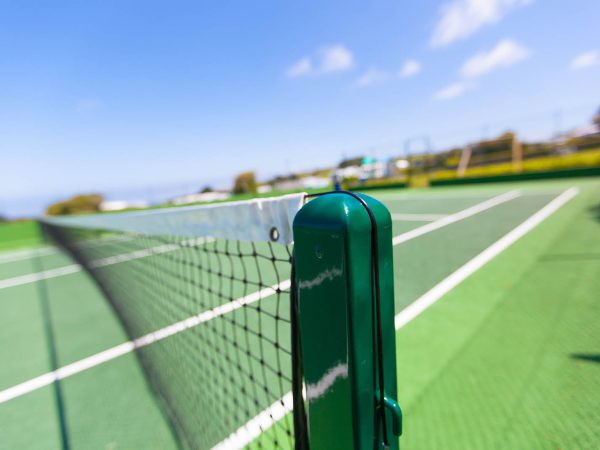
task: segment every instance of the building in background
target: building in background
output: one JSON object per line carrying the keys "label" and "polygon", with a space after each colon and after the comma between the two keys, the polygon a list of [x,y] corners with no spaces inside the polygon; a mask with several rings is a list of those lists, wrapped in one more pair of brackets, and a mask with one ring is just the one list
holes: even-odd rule
{"label": "building in background", "polygon": [[175,205],[180,205],[194,203],[200,203],[207,202],[220,201],[227,200],[231,195],[231,193],[223,191],[212,191],[208,192],[198,193],[184,195],[176,197],[170,200],[169,203]]}
{"label": "building in background", "polygon": [[141,209],[146,208],[149,206],[148,202],[140,200],[136,201],[116,200],[105,200],[101,202],[99,207],[100,211],[108,212],[113,211],[119,211],[129,209]]}

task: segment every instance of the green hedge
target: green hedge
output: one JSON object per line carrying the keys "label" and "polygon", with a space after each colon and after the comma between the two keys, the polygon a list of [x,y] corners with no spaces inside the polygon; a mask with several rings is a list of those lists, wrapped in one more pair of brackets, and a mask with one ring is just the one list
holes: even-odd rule
{"label": "green hedge", "polygon": [[449,179],[430,180],[430,186],[436,186],[457,185],[464,184],[487,183],[518,181],[546,179],[595,176],[600,176],[600,167],[585,168],[561,170],[550,171],[528,172],[492,176],[474,177],[469,177]]}
{"label": "green hedge", "polygon": [[[521,168],[523,173],[557,171],[584,168],[592,168],[600,166],[600,149],[596,149],[563,155],[555,155],[545,156],[528,159],[522,161]],[[491,164],[467,168],[465,174],[465,178],[478,177],[488,177],[509,175],[520,172],[515,171],[515,167],[512,162],[508,162]],[[445,170],[443,171],[436,171],[429,174],[430,180],[447,180],[457,178],[456,170]]]}
{"label": "green hedge", "polygon": [[39,229],[37,221],[31,220],[25,220],[21,221],[17,221],[0,224],[0,251],[16,249],[24,247],[31,247],[41,245],[43,242]]}

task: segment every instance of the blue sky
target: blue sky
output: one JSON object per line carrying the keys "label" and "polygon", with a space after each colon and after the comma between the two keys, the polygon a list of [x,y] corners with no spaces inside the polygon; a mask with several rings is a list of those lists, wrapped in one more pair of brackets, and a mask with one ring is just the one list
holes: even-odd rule
{"label": "blue sky", "polygon": [[367,2],[347,1],[178,2],[128,1],[46,2],[9,1],[1,2],[0,29],[0,213],[12,215],[36,214],[47,202],[73,193],[99,191],[114,196],[143,196],[157,191],[196,189],[207,183],[227,187],[237,171],[256,170],[260,178],[295,170],[332,166],[345,156],[367,153],[380,157],[400,154],[408,138],[414,151],[424,150],[418,136],[428,135],[436,150],[511,128],[530,138],[547,136],[558,127],[563,129],[587,122],[600,104],[600,3],[596,0],[496,0],[386,1]]}

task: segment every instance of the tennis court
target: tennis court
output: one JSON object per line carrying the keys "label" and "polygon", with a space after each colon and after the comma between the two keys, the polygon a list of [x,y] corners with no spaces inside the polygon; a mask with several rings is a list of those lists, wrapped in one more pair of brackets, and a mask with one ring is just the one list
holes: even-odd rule
{"label": "tennis court", "polygon": [[[600,181],[580,180],[369,192],[388,206],[394,220],[395,287],[399,400],[406,417],[401,445],[403,449],[532,448],[595,448],[600,440],[600,309]],[[76,262],[51,247],[30,251],[0,252],[0,448],[56,449],[69,448],[131,449],[168,449],[180,446],[159,401],[154,397],[126,335],[102,293]],[[250,425],[265,434],[247,442],[251,447],[269,447],[275,440],[281,445],[289,440],[281,423],[289,420],[285,407],[268,411],[267,418]],[[108,270],[117,275],[124,265],[136,263],[137,259],[123,257],[139,249],[108,240],[97,245]],[[207,377],[190,377],[208,390],[222,386],[217,369]],[[263,400],[268,405],[287,393],[284,387],[271,390]],[[179,311],[178,320],[206,311]],[[247,293],[241,286],[233,287],[236,297]],[[194,359],[195,349],[183,349]],[[140,335],[157,331],[145,328]],[[237,424],[233,423],[229,433],[235,433]],[[186,249],[170,252],[173,257]],[[275,280],[260,280],[267,285]]]}

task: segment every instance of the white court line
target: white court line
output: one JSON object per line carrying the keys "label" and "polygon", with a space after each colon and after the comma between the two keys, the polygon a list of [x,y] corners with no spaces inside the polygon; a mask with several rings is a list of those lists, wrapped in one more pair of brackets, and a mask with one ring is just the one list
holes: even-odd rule
{"label": "white court line", "polygon": [[129,261],[139,259],[158,254],[175,251],[182,248],[178,245],[174,244],[165,244],[149,248],[111,256],[91,261],[88,265],[92,268],[106,267],[107,266]]}
{"label": "white court line", "polygon": [[395,213],[391,214],[392,220],[403,221],[424,221],[428,222],[437,220],[447,216],[446,214],[424,214],[402,213]]}
{"label": "white court line", "polygon": [[459,195],[438,195],[436,194],[432,195],[410,196],[412,195],[394,196],[389,196],[382,195],[378,197],[385,201],[400,201],[413,200],[417,201],[438,200],[451,200],[455,199],[457,200],[482,199],[489,198],[494,195],[498,195],[497,190],[496,192],[484,193],[479,194]]}
{"label": "white court line", "polygon": [[127,253],[111,256],[91,261],[89,266],[92,268],[104,267],[120,263],[143,258],[155,255],[179,250],[185,247],[196,246],[216,241],[215,238],[203,237],[185,240],[175,244],[164,244],[146,249],[138,250]]}
{"label": "white court line", "polygon": [[[214,241],[214,238],[195,238],[193,239],[185,240],[177,244],[166,244],[153,247],[148,249],[138,250],[95,260],[90,262],[90,267],[94,268],[103,267],[154,255],[178,250],[188,246],[200,245],[206,243]],[[10,288],[43,280],[67,275],[76,273],[81,271],[82,267],[78,264],[70,265],[44,271],[6,279],[0,281],[0,289]]]}
{"label": "white court line", "polygon": [[[406,201],[414,200],[416,201],[439,200],[464,200],[473,199],[490,198],[495,195],[499,195],[498,191],[475,194],[460,194],[444,195],[440,194],[412,195],[397,195],[384,193],[379,194],[378,198],[385,202]],[[559,190],[545,190],[529,189],[522,194],[526,196],[557,195],[563,191]]]}
{"label": "white court line", "polygon": [[72,274],[81,271],[81,266],[78,264],[72,264],[70,265],[44,271],[11,278],[0,280],[0,289],[4,289],[27,284],[33,283],[38,281],[52,278]]}
{"label": "white court line", "polygon": [[[570,188],[504,236],[431,289],[405,309],[395,316],[395,327],[397,331],[415,318],[438,300],[445,294],[508,247],[526,234],[579,193],[577,188]],[[270,409],[275,405],[281,405],[283,400],[291,396],[290,391],[282,399],[263,411],[257,416],[238,429],[213,449],[222,450],[227,449],[236,450],[242,449],[284,416],[293,411],[293,404],[286,404],[286,411],[277,410],[277,416],[269,416]],[[265,420],[267,416],[269,420]]]}
{"label": "white court line", "polygon": [[[131,342],[127,342],[59,369],[53,372],[48,373],[0,392],[0,404],[13,398],[20,396],[47,385],[54,380],[63,378],[85,370],[134,350]],[[140,338],[142,341],[152,339],[152,336],[163,333],[170,333],[171,326],[176,329],[188,320],[192,321],[197,320],[197,316],[193,316],[183,321],[149,334]],[[405,233],[397,236],[402,243],[419,236],[426,233],[414,234],[412,232]],[[279,284],[289,286],[291,280],[287,280]],[[412,233],[410,239],[402,239],[407,233]],[[190,240],[189,244],[193,245],[199,241],[194,240]],[[221,307],[223,308],[232,307],[227,304]],[[74,265],[79,271],[81,266]],[[428,228],[431,231],[438,228]],[[428,224],[423,227],[427,227],[432,224]],[[39,274],[31,274],[30,277]]]}
{"label": "white court line", "polygon": [[0,404],[48,385],[56,380],[60,380],[73,375],[131,352],[137,348],[141,348],[174,335],[208,321],[275,294],[280,290],[288,290],[291,282],[287,280],[266,288],[186,319],[135,339],[116,346],[58,369],[2,391],[0,391]]}
{"label": "white court line", "polygon": [[[48,246],[40,247],[8,252],[0,252],[0,264],[15,262],[30,259],[34,257],[38,257],[47,256],[60,253],[56,247]],[[80,242],[79,247],[83,247],[94,246],[100,244],[111,243],[119,241],[131,240],[131,236],[120,236],[116,237],[106,237]]]}
{"label": "white court line", "polygon": [[41,247],[37,248],[16,251],[6,252],[0,253],[0,264],[15,262],[32,258],[32,257],[43,256],[58,253],[58,251],[53,247]]}
{"label": "white court line", "polygon": [[261,412],[256,416],[223,441],[211,448],[214,450],[229,450],[243,448],[238,446],[240,442],[245,442],[244,446],[259,437],[262,432],[270,427],[276,422],[284,418],[293,408],[293,397],[291,392],[288,393]]}
{"label": "white court line", "polygon": [[482,252],[461,267],[439,283],[395,316],[395,329],[400,329],[436,302],[444,295],[464,280],[546,219],[579,193],[578,188],[572,187],[561,194],[537,212]]}
{"label": "white court line", "polygon": [[467,218],[491,208],[520,196],[521,195],[520,191],[514,190],[502,194],[463,210],[453,214],[444,217],[435,221],[402,234],[393,238],[393,245],[397,245],[404,242],[459,221]]}

